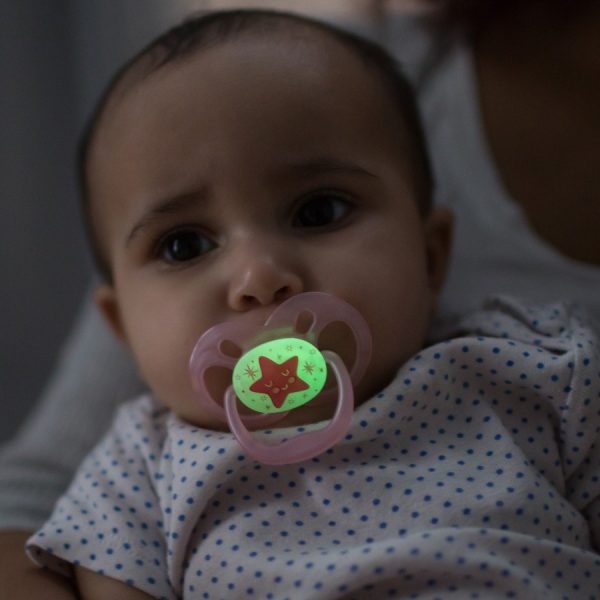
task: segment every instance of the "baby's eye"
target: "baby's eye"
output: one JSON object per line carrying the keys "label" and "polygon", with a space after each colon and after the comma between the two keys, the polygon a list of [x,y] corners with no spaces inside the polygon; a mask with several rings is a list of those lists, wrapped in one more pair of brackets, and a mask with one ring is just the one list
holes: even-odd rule
{"label": "baby's eye", "polygon": [[181,230],[167,235],[159,244],[158,253],[163,260],[173,263],[190,261],[208,252],[216,247],[215,243],[205,236],[193,230]]}
{"label": "baby's eye", "polygon": [[350,212],[352,205],[343,198],[334,194],[326,193],[314,195],[304,204],[301,207],[297,213],[293,225],[303,227],[322,227],[333,224],[342,219]]}

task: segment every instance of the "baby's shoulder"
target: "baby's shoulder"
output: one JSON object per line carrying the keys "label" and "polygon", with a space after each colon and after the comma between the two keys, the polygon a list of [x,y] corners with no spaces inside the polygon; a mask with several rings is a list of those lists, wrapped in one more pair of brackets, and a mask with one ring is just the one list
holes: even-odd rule
{"label": "baby's shoulder", "polygon": [[597,325],[582,307],[573,302],[565,301],[558,301],[547,303],[534,303],[517,297],[506,295],[497,295],[486,298],[481,309],[477,310],[462,318],[457,325],[454,336],[474,335],[489,338],[509,339],[543,348],[556,352],[566,351],[575,347],[597,347]]}
{"label": "baby's shoulder", "polygon": [[563,301],[541,304],[507,295],[497,295],[488,298],[480,308],[452,323],[448,323],[419,355],[419,360],[442,355],[453,358],[452,364],[462,364],[467,357],[475,355],[473,351],[479,350],[497,365],[523,365],[531,361],[534,369],[543,362],[544,355],[553,362],[562,357],[560,363],[570,367],[582,364],[586,366],[600,363],[600,344],[598,323],[582,308],[573,302]]}
{"label": "baby's shoulder", "polygon": [[167,424],[169,417],[171,411],[163,405],[151,394],[143,394],[122,404],[117,410],[115,414],[114,425],[123,430],[135,432],[143,432],[151,430],[157,433],[166,431]]}
{"label": "baby's shoulder", "polygon": [[172,412],[162,405],[150,394],[145,394],[126,402],[117,409],[111,426],[101,442],[99,448],[117,448],[122,456],[133,456],[151,461],[153,456],[160,456],[169,434],[169,422]]}

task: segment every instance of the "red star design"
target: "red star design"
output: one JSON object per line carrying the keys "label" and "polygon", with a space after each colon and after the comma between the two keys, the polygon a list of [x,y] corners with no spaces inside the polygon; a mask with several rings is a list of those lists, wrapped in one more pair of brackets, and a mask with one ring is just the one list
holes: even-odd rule
{"label": "red star design", "polygon": [[279,364],[264,356],[260,356],[259,361],[262,377],[251,385],[249,389],[254,392],[267,394],[276,408],[280,408],[283,404],[290,393],[305,390],[309,388],[308,384],[299,378],[297,374],[298,362],[298,356],[294,356],[283,363]]}

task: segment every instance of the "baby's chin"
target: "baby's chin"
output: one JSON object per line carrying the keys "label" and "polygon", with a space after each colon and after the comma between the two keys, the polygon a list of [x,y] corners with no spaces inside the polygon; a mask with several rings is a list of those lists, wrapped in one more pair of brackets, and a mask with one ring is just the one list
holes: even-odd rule
{"label": "baby's chin", "polygon": [[[329,421],[333,418],[338,402],[337,383],[332,374],[328,373],[324,390],[335,390],[331,397],[325,400],[310,402],[290,411],[285,417],[265,429],[275,429],[308,425],[325,421]],[[228,424],[201,413],[201,409],[196,402],[188,398],[184,401],[163,403],[181,419],[191,425],[205,429],[222,432],[229,432]],[[356,408],[380,392],[391,383],[395,375],[395,372],[382,377],[380,373],[376,381],[367,375],[354,389],[354,408]],[[224,380],[225,373],[218,373],[218,382],[211,394],[216,403],[222,406],[222,402],[215,398],[224,397],[224,391],[230,384],[230,379]],[[238,411],[241,417],[259,414],[238,401],[237,403]]]}
{"label": "baby's chin", "polygon": [[289,412],[285,417],[273,425],[268,428],[273,429],[302,426],[331,420],[335,412],[337,401],[335,399],[316,405],[306,404]]}
{"label": "baby's chin", "polygon": [[[265,429],[273,429],[302,426],[329,420],[333,417],[337,403],[337,397],[317,404],[306,404],[296,409],[292,410],[284,417],[280,420]],[[229,425],[214,419],[208,419],[206,415],[198,414],[198,407],[189,407],[175,406],[171,404],[168,408],[177,415],[178,418],[193,426],[214,431],[225,432],[229,432]],[[258,414],[242,404],[239,400],[237,404],[239,414],[243,417],[249,415],[256,415]]]}

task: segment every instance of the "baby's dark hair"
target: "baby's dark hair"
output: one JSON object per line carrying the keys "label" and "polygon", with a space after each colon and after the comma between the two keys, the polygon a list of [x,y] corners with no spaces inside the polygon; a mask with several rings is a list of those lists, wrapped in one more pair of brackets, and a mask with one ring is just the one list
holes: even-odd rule
{"label": "baby's dark hair", "polygon": [[203,49],[210,48],[248,34],[261,35],[288,30],[295,27],[303,27],[325,34],[342,44],[379,75],[392,97],[401,117],[407,139],[417,199],[421,213],[425,215],[431,208],[433,181],[428,154],[420,117],[412,90],[399,65],[390,54],[377,44],[356,34],[308,17],[279,11],[262,9],[240,9],[210,12],[194,16],[159,36],[128,61],[116,72],[95,106],[81,137],[77,154],[77,172],[83,218],[95,263],[101,277],[107,282],[112,282],[111,270],[92,220],[90,204],[91,192],[88,179],[87,164],[96,133],[107,108],[118,92],[136,85],[153,72]]}

